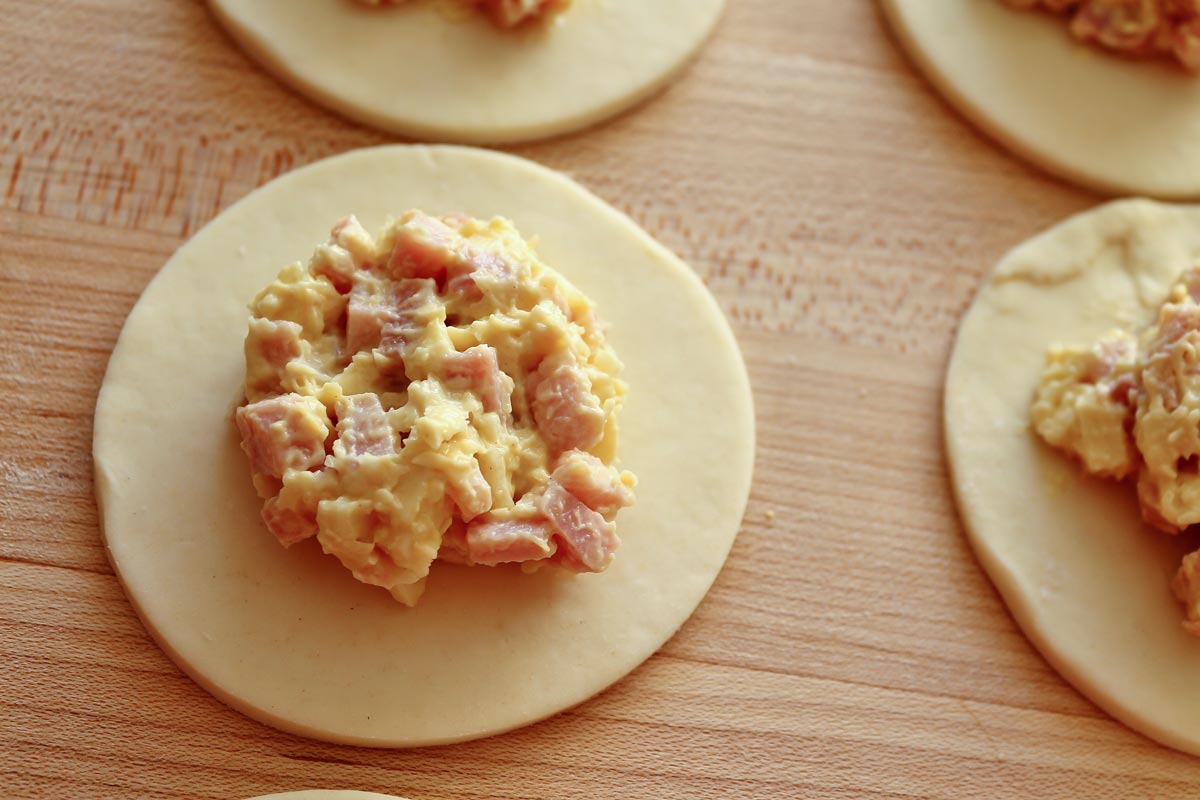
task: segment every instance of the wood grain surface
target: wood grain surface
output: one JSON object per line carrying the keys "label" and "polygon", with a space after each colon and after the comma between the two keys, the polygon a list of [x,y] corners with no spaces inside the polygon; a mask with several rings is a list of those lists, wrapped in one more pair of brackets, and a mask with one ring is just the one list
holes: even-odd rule
{"label": "wood grain surface", "polygon": [[238,51],[196,0],[3,0],[0,47],[0,356],[5,416],[0,428],[0,798],[237,798],[306,787],[359,788],[430,800],[481,798],[1115,798],[1196,796],[1200,761],[1160,747],[1111,720],[1058,678],[1021,635],[964,543],[948,488],[940,437],[940,386],[955,326],[984,273],[1009,246],[1100,198],[1054,181],[1008,156],[950,112],[900,55],[872,3],[841,0],[733,0],[714,40],[678,84],[642,107],[594,130],[513,151],[568,172],[639,221],[701,274],[731,320],[751,370],[760,429],[752,502],[728,564],[695,616],[659,654],[599,698],[535,726],[471,744],[407,751],[380,751],[328,745],[279,733],[229,710],[182,675],[141,629],[106,560],[97,525],[89,447],[94,403],[111,348],[137,295],[176,247],[223,208],[281,172],[337,152],[391,140],[331,114],[282,87]]}

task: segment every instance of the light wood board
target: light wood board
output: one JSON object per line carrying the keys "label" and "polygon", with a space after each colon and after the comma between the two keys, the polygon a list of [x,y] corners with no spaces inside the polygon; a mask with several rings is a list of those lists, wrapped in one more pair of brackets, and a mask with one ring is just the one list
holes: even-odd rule
{"label": "light wood board", "polygon": [[392,140],[325,111],[277,84],[230,43],[196,0],[7,0],[0,36],[0,363],[6,419],[0,426],[0,797],[232,799],[315,786],[381,791],[423,800],[586,798],[1106,798],[1195,796],[1200,761],[1163,749],[1112,721],[1060,680],[1023,638],[966,547],[949,493],[940,440],[940,386],[956,323],[983,275],[1008,247],[1099,198],[1046,178],[980,137],[936,98],[899,53],[872,4],[839,0],[733,0],[713,42],[677,85],[637,110],[589,132],[513,151],[570,173],[633,217],[699,271],[733,324],[749,364],[757,402],[759,454],[750,508],[727,566],[696,615],[659,654],[601,697],[540,724],[492,739],[443,748],[388,752],[327,745],[279,733],[231,711],[192,683],[155,647],[133,614],[103,554],[91,482],[90,419],[108,355],[137,294],[177,246],[223,208],[279,173],[339,151]]}

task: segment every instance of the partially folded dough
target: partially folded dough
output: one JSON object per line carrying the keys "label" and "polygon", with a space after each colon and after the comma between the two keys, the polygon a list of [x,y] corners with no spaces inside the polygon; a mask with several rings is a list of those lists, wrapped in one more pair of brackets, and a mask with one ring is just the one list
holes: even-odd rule
{"label": "partially folded dough", "polygon": [[1171,592],[1171,579],[1184,553],[1197,547],[1194,535],[1167,536],[1143,524],[1133,488],[1083,474],[1079,464],[1041,442],[1030,427],[1031,404],[1050,347],[1093,342],[1112,328],[1144,328],[1180,274],[1200,258],[1200,208],[1135,200],[1112,203],[1068,220],[1010,251],[987,279],[962,322],[947,372],[944,402],[945,440],[956,497],[970,543],[1025,634],[1066,679],[1117,719],[1165,744],[1200,755],[1200,640],[1184,631],[1181,611]]}

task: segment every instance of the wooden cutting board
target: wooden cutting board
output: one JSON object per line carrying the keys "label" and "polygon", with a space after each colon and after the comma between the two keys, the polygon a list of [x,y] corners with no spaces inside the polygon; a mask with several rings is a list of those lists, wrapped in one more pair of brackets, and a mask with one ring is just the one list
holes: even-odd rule
{"label": "wooden cutting board", "polygon": [[571,174],[633,217],[691,264],[718,298],[742,345],[753,380],[759,428],[757,471],[745,524],[725,569],[695,616],[660,653],[602,696],[538,725],[479,742],[410,751],[379,751],[328,745],[279,733],[233,712],[184,677],[146,636],[103,555],[91,480],[90,441],[94,402],[111,348],[137,295],[176,247],[223,208],[281,172],[329,155],[391,138],[349,123],[280,86],[239,52],[195,0],[7,0],[0,36],[0,369],[6,417],[0,428],[0,798],[238,798],[303,787],[359,788],[434,800],[477,798],[1107,798],[1195,796],[1200,761],[1159,747],[1108,718],[1059,679],[1023,638],[965,545],[948,489],[939,431],[941,380],[956,323],[985,271],[1008,247],[1099,198],[1056,182],[1010,158],[947,109],[901,57],[872,4],[839,0],[733,0],[715,39],[677,85],[639,109],[590,132],[513,150]]}

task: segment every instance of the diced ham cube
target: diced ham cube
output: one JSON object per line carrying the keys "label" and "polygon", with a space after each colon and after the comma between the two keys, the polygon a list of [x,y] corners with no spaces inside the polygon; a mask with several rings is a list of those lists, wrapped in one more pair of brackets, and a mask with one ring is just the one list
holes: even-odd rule
{"label": "diced ham cube", "polygon": [[356,274],[360,266],[373,250],[373,240],[354,216],[350,215],[338,221],[332,228],[329,241],[317,249],[312,262],[312,270],[315,275],[323,276],[331,282],[340,294],[347,294],[354,285]]}
{"label": "diced ham cube", "polygon": [[346,347],[349,354],[376,347],[381,339],[383,326],[389,317],[390,310],[386,295],[375,286],[366,281],[358,281],[351,290],[347,307],[346,322]]}
{"label": "diced ham cube", "polygon": [[437,290],[432,281],[424,279],[405,279],[386,287],[367,280],[354,284],[346,310],[346,347],[351,353],[379,347],[389,351],[388,362],[397,361],[403,373],[403,349],[429,320],[425,318],[436,300]]}
{"label": "diced ham cube", "polygon": [[491,566],[502,563],[531,561],[547,558],[555,553],[555,544],[550,540],[555,530],[546,519],[518,520],[498,520],[485,517],[470,524],[467,529],[466,540],[467,555],[470,561],[476,564]]}
{"label": "diced ham cube", "polygon": [[620,473],[591,454],[577,450],[565,452],[558,460],[551,477],[557,483],[591,509],[609,518],[622,508],[634,504],[634,493],[621,479]]}
{"label": "diced ham cube", "polygon": [[568,356],[547,357],[535,372],[531,374],[527,383],[526,393],[538,429],[552,452],[557,453],[573,449],[588,450],[597,444],[603,437],[605,418],[596,396],[591,392],[590,381]]}
{"label": "diced ham cube", "polygon": [[280,479],[290,469],[313,470],[321,468],[326,455],[324,444],[332,429],[324,406],[316,399],[293,393],[265,399],[239,408],[236,413],[236,421],[242,440],[242,447],[249,457],[252,469],[255,473]]}
{"label": "diced ham cube", "polygon": [[486,345],[478,345],[461,352],[449,353],[442,359],[440,371],[442,379],[446,386],[454,390],[470,391],[479,397],[485,412],[496,412],[506,416],[511,413],[511,386],[505,381],[499,368],[497,353],[493,347]]}
{"label": "diced ham cube", "polygon": [[339,398],[336,403],[338,440],[345,455],[350,457],[394,455],[397,451],[397,437],[389,422],[378,396],[370,393]]}
{"label": "diced ham cube", "polygon": [[506,298],[516,292],[517,284],[517,270],[507,259],[495,253],[467,246],[463,251],[460,259],[450,265],[449,278],[446,285],[446,293],[452,297],[457,297],[469,302],[480,300],[487,294],[496,297]]}
{"label": "diced ham cube", "polygon": [[458,508],[464,521],[469,521],[491,510],[493,499],[490,485],[482,474],[477,461],[472,458],[470,466],[464,477],[447,481],[447,493]]}
{"label": "diced ham cube", "polygon": [[418,278],[435,279],[440,283],[444,282],[451,262],[457,258],[458,251],[464,244],[463,238],[454,230],[438,219],[417,211],[405,222],[397,228],[395,241],[387,263],[387,273],[396,278]]}
{"label": "diced ham cube", "polygon": [[266,525],[284,547],[289,547],[298,542],[316,535],[319,531],[315,511],[303,511],[281,507],[278,497],[270,497],[264,504],[261,514]]}
{"label": "diced ham cube", "polygon": [[609,566],[619,545],[614,523],[609,522],[599,513],[591,509],[555,481],[551,479],[540,501],[540,507],[562,542],[559,552],[562,566],[581,572],[601,572]]}
{"label": "diced ham cube", "polygon": [[394,285],[391,305],[381,329],[381,339],[376,351],[376,362],[382,374],[389,376],[404,375],[404,360],[409,350],[429,322],[431,313],[437,308],[435,286],[432,280],[415,279],[400,281]]}

